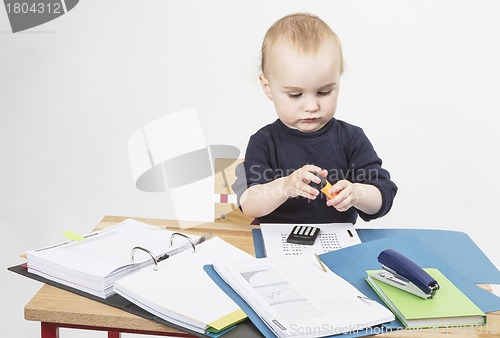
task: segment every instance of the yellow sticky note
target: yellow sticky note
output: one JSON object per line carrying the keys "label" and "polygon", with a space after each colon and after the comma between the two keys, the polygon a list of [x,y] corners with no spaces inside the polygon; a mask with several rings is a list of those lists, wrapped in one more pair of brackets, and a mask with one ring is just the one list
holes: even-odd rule
{"label": "yellow sticky note", "polygon": [[[213,322],[208,324],[211,328],[213,328],[215,332],[218,332],[223,330],[230,326],[240,322],[248,317],[246,315],[241,309],[239,309]],[[210,331],[212,330],[208,330],[206,331]]]}
{"label": "yellow sticky note", "polygon": [[74,241],[81,241],[86,239],[86,238],[71,231],[67,231],[62,234],[62,235],[67,238]]}

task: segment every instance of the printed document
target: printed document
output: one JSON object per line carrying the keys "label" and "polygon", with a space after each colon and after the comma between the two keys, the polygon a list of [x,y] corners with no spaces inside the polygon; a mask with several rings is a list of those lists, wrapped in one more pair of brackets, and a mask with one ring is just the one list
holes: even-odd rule
{"label": "printed document", "polygon": [[328,269],[324,270],[313,254],[305,254],[300,256],[271,258],[264,258],[251,262],[218,261],[213,265],[217,272],[253,309],[270,329],[279,337],[319,337],[358,331],[371,326],[394,320],[393,313],[377,302],[367,298],[352,285]]}
{"label": "printed document", "polygon": [[307,245],[288,243],[286,239],[296,224],[284,224],[264,223],[260,225],[266,253],[266,257],[280,257],[301,255],[305,253],[312,253],[321,254],[346,247],[362,243],[355,229],[353,224],[347,223],[313,224],[306,225],[321,228],[320,232],[313,245]]}

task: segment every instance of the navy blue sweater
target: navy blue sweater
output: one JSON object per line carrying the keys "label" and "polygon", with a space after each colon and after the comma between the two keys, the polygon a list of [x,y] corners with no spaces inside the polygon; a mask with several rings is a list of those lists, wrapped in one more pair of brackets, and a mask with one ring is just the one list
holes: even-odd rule
{"label": "navy blue sweater", "polygon": [[261,223],[355,223],[358,215],[366,221],[384,216],[391,208],[397,191],[397,186],[391,181],[389,172],[382,168],[382,161],[376,153],[371,143],[364,133],[362,129],[342,121],[332,118],[320,131],[305,133],[285,126],[279,119],[256,132],[250,139],[245,156],[245,161],[236,168],[236,180],[232,187],[238,197],[238,201],[245,190],[252,185],[267,183],[277,178],[287,176],[297,169],[307,164],[312,164],[329,171],[327,178],[332,184],[342,179],[346,179],[353,183],[362,183],[374,185],[380,190],[382,197],[382,206],[379,212],[373,215],[366,214],[359,210],[352,208],[342,213],[333,208],[326,205],[325,195],[321,194],[314,200],[301,197],[290,198],[270,214],[261,217],[256,220]]}

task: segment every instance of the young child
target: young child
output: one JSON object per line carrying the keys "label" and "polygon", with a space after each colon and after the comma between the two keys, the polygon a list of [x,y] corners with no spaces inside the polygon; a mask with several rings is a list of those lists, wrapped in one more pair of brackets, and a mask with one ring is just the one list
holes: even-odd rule
{"label": "young child", "polygon": [[[383,216],[390,210],[398,188],[390,179],[389,173],[381,167],[382,162],[362,129],[334,118],[340,85],[340,77],[343,71],[343,62],[340,41],[331,28],[315,15],[299,13],[286,16],[274,23],[267,32],[263,39],[260,82],[265,94],[274,104],[278,119],[273,123],[262,128],[250,138],[244,162],[236,168],[237,179],[233,185],[241,210],[261,223],[355,223],[358,215],[367,221]],[[332,183],[329,193],[336,196],[329,199],[317,189],[311,186],[311,182],[320,183],[320,178],[313,173],[318,173]]]}

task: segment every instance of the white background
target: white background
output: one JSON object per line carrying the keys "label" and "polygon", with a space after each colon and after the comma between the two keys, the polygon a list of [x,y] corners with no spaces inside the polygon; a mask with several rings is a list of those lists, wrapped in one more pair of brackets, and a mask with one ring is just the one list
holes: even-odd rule
{"label": "white background", "polygon": [[[4,7],[0,8],[0,154],[1,304],[2,337],[37,337],[40,325],[23,320],[23,307],[42,284],[6,271],[6,267],[23,262],[17,255],[27,250],[62,241],[61,233],[67,229],[82,234],[89,232],[105,215],[176,218],[168,194],[140,192],[135,187],[130,170],[127,146],[128,137],[144,124],[184,108],[197,107],[207,144],[226,144],[236,146],[244,153],[249,136],[276,118],[272,105],[262,93],[257,80],[260,46],[265,31],[277,19],[292,12],[307,11],[319,15],[336,31],[342,40],[347,67],[344,75],[336,117],[363,127],[399,188],[393,209],[386,217],[360,226],[452,229],[467,232],[496,265],[500,267],[498,210],[499,204],[498,114],[500,110],[500,2],[495,1],[205,1],[177,1],[83,0],[67,14],[53,21],[24,32],[12,34]],[[106,333],[63,330],[62,337],[105,337]],[[179,142],[189,137],[189,125],[179,125],[177,129]],[[193,199],[193,205],[207,202]]]}

